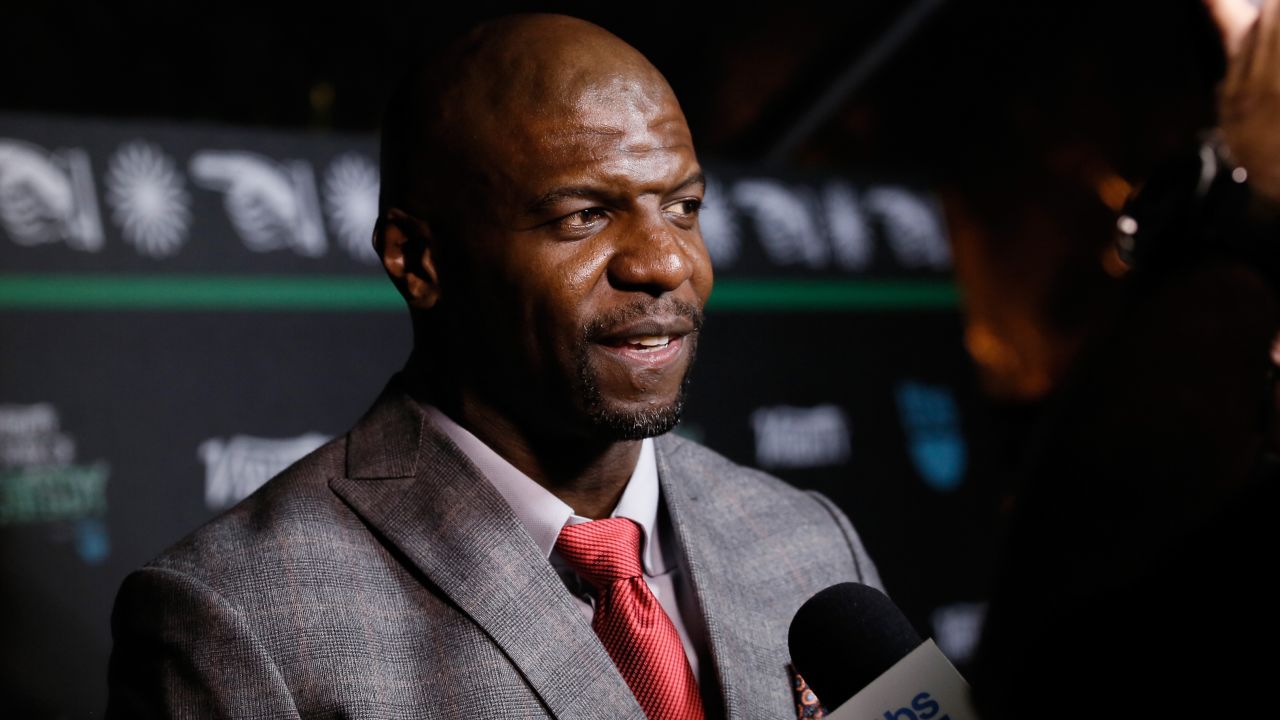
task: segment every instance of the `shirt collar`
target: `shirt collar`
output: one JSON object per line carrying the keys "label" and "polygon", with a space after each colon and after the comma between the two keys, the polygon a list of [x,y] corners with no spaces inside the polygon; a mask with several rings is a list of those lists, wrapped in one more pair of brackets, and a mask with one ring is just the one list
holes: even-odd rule
{"label": "shirt collar", "polygon": [[[434,406],[426,405],[424,409],[431,422],[442,432],[450,438],[504,498],[545,557],[550,557],[562,527],[591,520],[575,514],[573,508],[519,470],[482,441]],[[642,440],[639,458],[626,487],[610,517],[625,517],[637,523],[642,531],[641,557],[645,573],[650,576],[662,574],[666,569],[657,534],[659,487],[652,438]]]}

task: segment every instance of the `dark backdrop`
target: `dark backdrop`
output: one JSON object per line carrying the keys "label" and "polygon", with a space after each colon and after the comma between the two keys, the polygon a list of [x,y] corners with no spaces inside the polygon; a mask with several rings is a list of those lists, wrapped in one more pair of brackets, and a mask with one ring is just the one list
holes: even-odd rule
{"label": "dark backdrop", "polygon": [[[123,576],[309,450],[351,426],[408,354],[408,313],[366,248],[377,178],[372,136],[319,136],[170,124],[138,124],[0,115],[0,635],[0,695],[22,717],[88,716],[103,706],[111,599]],[[963,661],[985,585],[992,540],[993,488],[983,467],[982,428],[971,370],[963,350],[945,224],[932,194],[908,184],[747,169],[713,162],[704,228],[718,271],[683,432],[736,459],[828,493],[852,515],[898,601],[921,626],[940,634]]]}

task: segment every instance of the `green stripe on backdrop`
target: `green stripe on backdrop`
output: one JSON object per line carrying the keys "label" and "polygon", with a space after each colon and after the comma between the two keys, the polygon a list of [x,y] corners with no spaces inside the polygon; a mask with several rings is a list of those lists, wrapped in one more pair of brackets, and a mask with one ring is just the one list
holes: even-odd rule
{"label": "green stripe on backdrop", "polygon": [[[386,279],[331,276],[242,276],[186,275],[165,276],[0,274],[0,310],[47,310],[110,311],[133,310],[208,311],[401,311],[404,304]],[[797,280],[727,278],[717,281],[708,309],[722,311],[952,310],[958,306],[958,291],[951,281]]]}

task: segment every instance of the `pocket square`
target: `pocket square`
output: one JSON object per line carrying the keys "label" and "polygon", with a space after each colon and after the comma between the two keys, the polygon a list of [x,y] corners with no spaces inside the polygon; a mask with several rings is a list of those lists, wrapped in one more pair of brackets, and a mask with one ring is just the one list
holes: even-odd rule
{"label": "pocket square", "polygon": [[796,705],[798,720],[811,720],[820,719],[826,717],[826,712],[817,697],[800,674],[796,672],[793,666],[788,666],[792,677],[792,684]]}

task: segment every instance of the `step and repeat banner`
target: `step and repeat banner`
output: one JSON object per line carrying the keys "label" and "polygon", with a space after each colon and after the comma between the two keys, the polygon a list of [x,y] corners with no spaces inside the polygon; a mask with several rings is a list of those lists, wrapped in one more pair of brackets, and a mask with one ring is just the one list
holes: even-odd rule
{"label": "step and repeat banner", "polygon": [[[104,706],[111,602],[124,575],[354,422],[407,357],[411,341],[407,314],[368,246],[379,191],[376,138],[164,124],[140,124],[0,114],[0,635],[0,698],[13,717],[90,717]],[[857,523],[899,605],[960,664],[971,650],[981,618],[994,538],[979,398],[965,352],[945,224],[935,198],[917,187],[838,177],[797,176],[711,163],[702,228],[718,273],[685,419],[679,431],[733,458],[830,495]]]}

